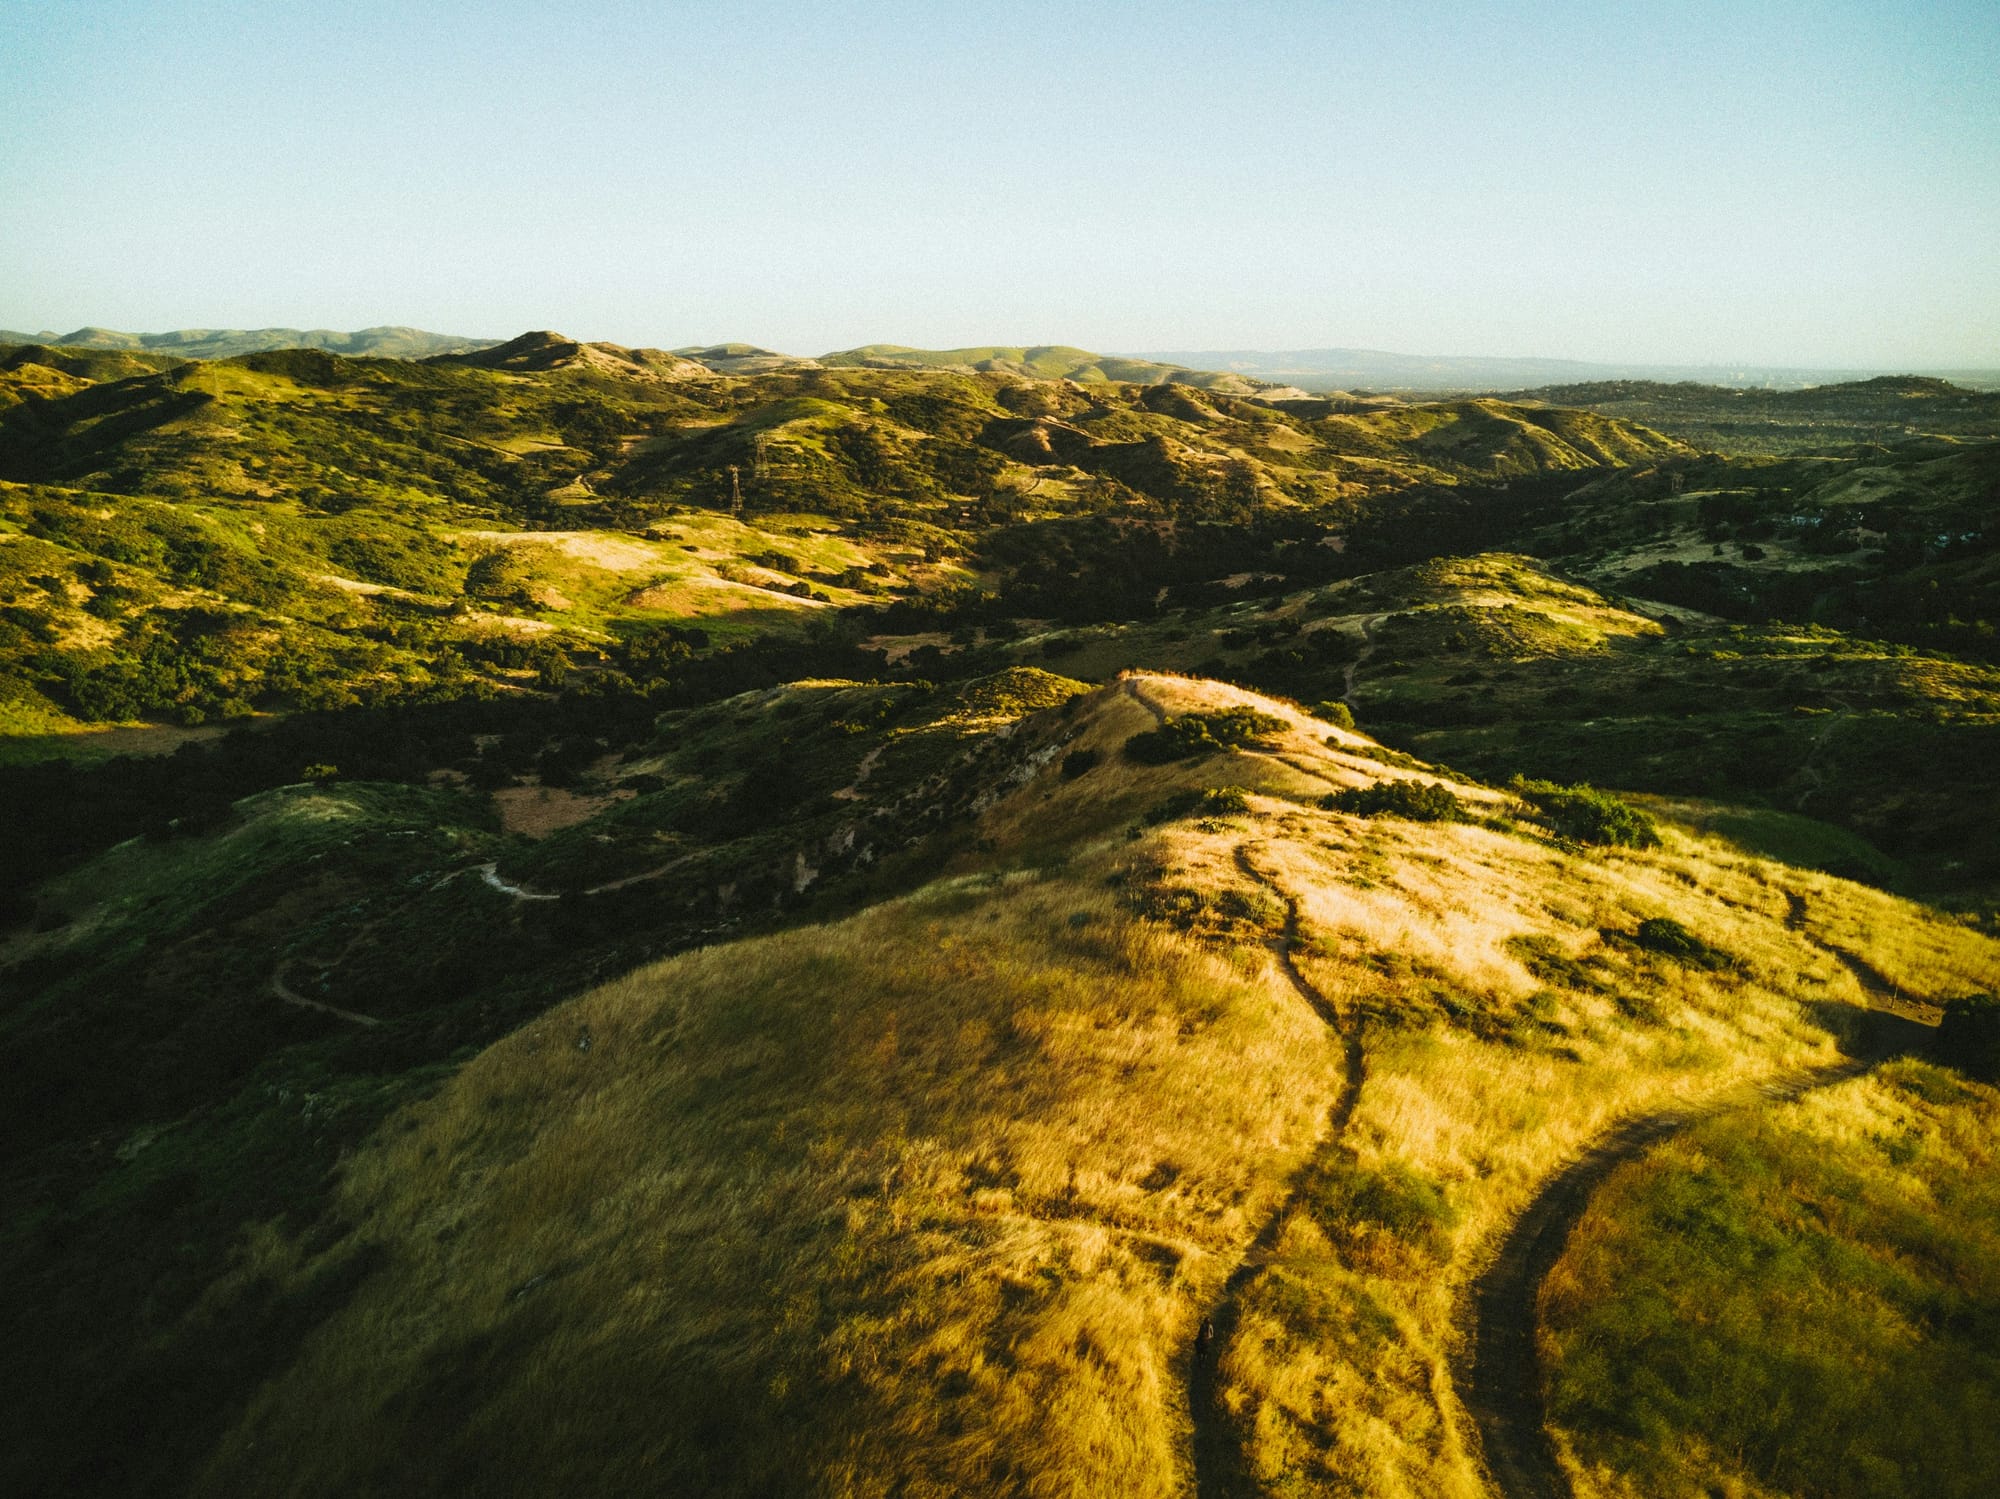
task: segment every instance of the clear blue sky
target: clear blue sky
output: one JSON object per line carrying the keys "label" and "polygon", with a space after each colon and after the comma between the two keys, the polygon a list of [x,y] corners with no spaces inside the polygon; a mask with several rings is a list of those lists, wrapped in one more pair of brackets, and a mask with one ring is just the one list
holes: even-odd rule
{"label": "clear blue sky", "polygon": [[358,326],[392,322],[487,336],[539,327],[645,345],[741,338],[804,354],[875,340],[929,345],[1058,341],[1115,350],[1364,346],[1416,352],[1897,367],[2000,366],[2000,5],[1993,0],[1655,4],[1317,3],[608,3],[173,3],[169,0],[0,0],[0,327]]}

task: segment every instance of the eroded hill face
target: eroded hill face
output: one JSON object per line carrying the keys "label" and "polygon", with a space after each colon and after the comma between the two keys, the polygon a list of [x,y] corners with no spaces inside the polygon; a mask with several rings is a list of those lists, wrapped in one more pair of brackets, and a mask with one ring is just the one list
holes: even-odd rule
{"label": "eroded hill face", "polygon": [[[1887,898],[1673,831],[1650,853],[1561,844],[1510,797],[1432,773],[1384,767],[1374,744],[1276,703],[1200,681],[1138,676],[1025,722],[1011,735],[1025,776],[981,814],[980,841],[941,882],[842,920],[670,960],[590,992],[508,1038],[381,1132],[343,1168],[338,1241],[260,1234],[240,1274],[298,1288],[347,1278],[351,1292],[264,1383],[207,1461],[205,1484],[332,1493],[394,1481],[403,1492],[545,1492],[584,1480],[632,1491],[1184,1492],[1202,1441],[1263,1483],[1288,1473],[1369,1493],[1477,1492],[1451,1369],[1458,1292],[1486,1241],[1550,1165],[1612,1115],[1841,1056],[1871,998],[1837,952],[1866,928],[1871,962],[1907,997],[1940,998],[1996,980],[1995,944]],[[1467,822],[1326,811],[1332,791],[1442,783]],[[1161,722],[1247,723],[1247,743],[1158,765],[1127,749]],[[1663,917],[1700,940],[1669,952],[1644,935]],[[1190,1378],[1209,1402],[1190,1425]]]}

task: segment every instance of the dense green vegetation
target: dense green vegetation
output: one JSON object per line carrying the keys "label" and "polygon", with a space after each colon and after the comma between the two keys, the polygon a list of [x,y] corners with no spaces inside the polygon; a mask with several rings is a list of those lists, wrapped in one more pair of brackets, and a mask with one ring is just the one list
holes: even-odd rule
{"label": "dense green vegetation", "polygon": [[1547,820],[1558,835],[1578,842],[1641,848],[1658,846],[1660,839],[1652,818],[1627,803],[1587,785],[1565,786],[1517,777],[1512,788]]}
{"label": "dense green vegetation", "polygon": [[1252,709],[1231,709],[1209,714],[1189,714],[1167,719],[1160,727],[1134,736],[1126,743],[1125,752],[1131,758],[1145,764],[1164,764],[1254,742],[1286,728],[1284,721]]}

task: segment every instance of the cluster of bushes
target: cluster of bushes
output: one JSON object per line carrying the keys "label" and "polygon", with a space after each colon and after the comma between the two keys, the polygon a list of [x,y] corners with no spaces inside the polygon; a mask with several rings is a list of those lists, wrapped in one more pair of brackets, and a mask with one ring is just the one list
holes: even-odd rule
{"label": "cluster of bushes", "polygon": [[1198,817],[1219,817],[1249,812],[1249,804],[1243,792],[1234,786],[1182,792],[1166,799],[1148,811],[1143,819],[1147,826]]}
{"label": "cluster of bushes", "polygon": [[1364,787],[1350,788],[1330,794],[1322,799],[1322,806],[1330,810],[1368,817],[1391,816],[1422,822],[1463,822],[1471,820],[1465,804],[1454,792],[1440,783],[1397,780]]}
{"label": "cluster of bushes", "polygon": [[1539,934],[1524,934],[1509,939],[1504,945],[1507,951],[1521,963],[1531,975],[1542,983],[1588,993],[1606,993],[1609,987],[1584,963],[1571,957],[1556,938]]}
{"label": "cluster of bushes", "polygon": [[1135,735],[1125,743],[1125,755],[1143,764],[1167,764],[1245,745],[1281,732],[1289,727],[1285,720],[1246,706],[1205,713],[1186,714],[1172,719],[1155,729]]}
{"label": "cluster of bushes", "polygon": [[1661,841],[1655,821],[1645,813],[1614,796],[1584,784],[1564,786],[1551,782],[1515,777],[1509,789],[1535,808],[1558,836],[1580,843],[1645,849],[1659,846]]}

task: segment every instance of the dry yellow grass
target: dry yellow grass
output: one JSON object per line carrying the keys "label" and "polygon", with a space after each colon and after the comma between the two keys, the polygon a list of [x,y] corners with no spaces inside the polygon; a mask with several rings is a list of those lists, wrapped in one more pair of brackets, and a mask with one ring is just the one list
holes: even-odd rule
{"label": "dry yellow grass", "polygon": [[[341,1202],[354,1231],[334,1256],[378,1245],[383,1263],[255,1400],[206,1475],[213,1493],[500,1492],[1171,1495],[1191,1484],[1186,1383],[1194,1330],[1272,1213],[1282,1214],[1233,1300],[1242,1315],[1215,1355],[1215,1388],[1246,1469],[1267,1492],[1440,1496],[1481,1492],[1450,1374],[1458,1293],[1538,1179],[1614,1117],[1835,1055],[1839,1014],[1865,999],[1854,974],[1807,937],[1855,946],[1912,993],[1944,994],[2000,969],[1995,943],[1887,897],[1678,834],[1649,854],[1581,855],[1507,828],[1501,793],[1456,787],[1491,827],[1355,818],[1318,809],[1327,790],[1404,774],[1356,753],[1365,740],[1212,682],[1151,677],[1109,687],[1019,731],[1030,778],[986,809],[979,848],[935,886],[844,921],[685,955],[589,992],[491,1049],[347,1164]],[[1116,754],[1155,715],[1249,703],[1290,726],[1258,749],[1154,768]],[[1295,901],[1298,968],[1362,1037],[1367,1071],[1351,1121],[1335,1141],[1327,1114],[1343,1083],[1343,1048],[1265,948]],[[1688,969],[1619,939],[1668,914],[1741,960],[1733,973]],[[1246,812],[1142,828],[1144,812],[1197,785],[1243,788]],[[246,1246],[244,1275],[291,1279],[315,1251],[274,1231]],[[1099,750],[1096,767],[1065,780],[1055,764],[1076,748]]]}
{"label": "dry yellow grass", "polygon": [[[375,1458],[415,1442],[426,1410],[458,1431],[420,1433],[484,1479],[531,1471],[530,1492],[581,1485],[629,1493],[790,1489],[810,1473],[834,1493],[977,1491],[1010,1470],[1036,1492],[1171,1492],[1180,1466],[1174,1361],[1200,1294],[1270,1206],[1313,1133],[1332,1081],[1322,1029],[1257,959],[1241,964],[1125,914],[1102,884],[1020,878],[952,882],[849,922],[673,960],[592,993],[492,1050],[350,1166],[343,1198],[366,1238],[394,1246],[389,1263],[257,1405],[211,1475],[220,1490],[332,1492],[390,1484]],[[1173,1099],[1172,1110],[1134,1109],[1134,1098]]]}

